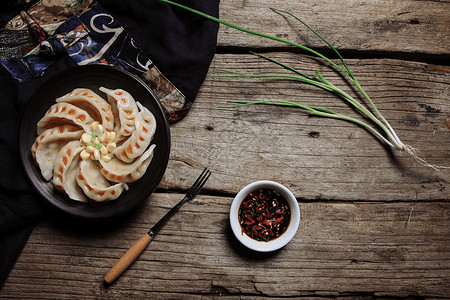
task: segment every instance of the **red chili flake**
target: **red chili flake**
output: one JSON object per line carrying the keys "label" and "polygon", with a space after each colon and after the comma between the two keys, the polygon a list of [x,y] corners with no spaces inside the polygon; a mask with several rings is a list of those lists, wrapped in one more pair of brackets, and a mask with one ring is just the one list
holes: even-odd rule
{"label": "red chili flake", "polygon": [[248,194],[244,199],[240,207],[238,219],[239,219],[243,233],[256,240],[261,241],[267,241],[275,239],[284,233],[290,222],[290,210],[287,201],[277,191],[266,189],[261,189]]}
{"label": "red chili flake", "polygon": [[276,214],[280,214],[280,215],[284,214],[285,210],[284,206],[278,206],[275,211]]}
{"label": "red chili flake", "polygon": [[266,202],[263,202],[257,206],[255,210],[256,213],[259,214],[260,214],[267,211],[268,207]]}
{"label": "red chili flake", "polygon": [[250,209],[254,207],[255,205],[255,201],[251,199],[247,200],[249,201],[244,202],[244,204],[245,208]]}
{"label": "red chili flake", "polygon": [[262,222],[262,224],[268,226],[272,226],[273,221],[266,219],[265,218]]}
{"label": "red chili flake", "polygon": [[248,219],[244,221],[243,224],[246,225],[251,225],[255,223],[256,221],[252,219]]}

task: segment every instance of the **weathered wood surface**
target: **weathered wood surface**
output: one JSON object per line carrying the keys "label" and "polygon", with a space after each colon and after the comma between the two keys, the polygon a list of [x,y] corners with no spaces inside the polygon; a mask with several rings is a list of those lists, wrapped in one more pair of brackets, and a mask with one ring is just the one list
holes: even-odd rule
{"label": "weathered wood surface", "polygon": [[[225,69],[254,73],[285,72],[262,59],[247,55],[230,55],[217,55],[211,67],[210,75],[203,87],[196,106],[184,121],[172,127],[172,158],[167,171],[169,182],[164,181],[163,185],[168,187],[173,183],[171,173],[188,172],[191,165],[206,165],[212,168],[219,183],[214,188],[218,191],[229,194],[237,192],[242,185],[260,179],[278,180],[288,186],[299,199],[314,199],[360,201],[409,201],[413,199],[424,200],[450,200],[449,188],[450,169],[444,169],[438,172],[419,164],[405,153],[391,152],[367,131],[351,123],[309,116],[304,111],[294,108],[267,106],[252,106],[222,109],[217,107],[234,104],[227,101],[245,100],[284,99],[329,108],[361,118],[345,103],[337,97],[318,89],[287,80],[226,78],[212,76],[224,74],[216,70]],[[348,60],[350,66],[368,92],[404,142],[415,147],[428,162],[437,165],[450,164],[450,131],[445,124],[445,120],[450,114],[449,88],[450,76],[446,69],[438,70],[430,64],[392,60]],[[310,74],[320,68],[323,75],[350,92],[334,72],[298,54],[271,53],[267,55],[306,69]]]}
{"label": "weathered wood surface", "polygon": [[[38,225],[1,292],[4,298],[67,298],[72,295],[77,298],[107,297],[117,299],[125,297],[174,298],[210,298],[220,294],[238,298],[289,296],[408,296],[447,297],[450,292],[450,243],[448,170],[437,172],[417,165],[401,154],[390,154],[369,134],[351,124],[312,118],[289,108],[253,107],[220,110],[216,107],[235,97],[286,96],[292,95],[312,101],[322,101],[336,109],[349,110],[329,95],[308,89],[292,88],[280,82],[261,84],[245,80],[209,77],[187,119],[172,127],[172,156],[160,189],[186,188],[204,165],[214,170],[201,197],[183,208],[155,239],[130,270],[111,287],[103,288],[102,277],[117,258],[181,197],[179,193],[159,193],[152,196],[135,216],[111,231],[99,233],[78,233],[58,228],[58,224],[46,223]],[[448,75],[426,64],[389,60],[350,61],[356,72],[404,139],[418,148],[433,164],[448,162],[450,134],[444,123],[450,108],[445,96],[448,91]],[[260,179],[272,179],[287,185],[298,198],[302,214],[300,229],[293,242],[279,252],[266,256],[256,256],[243,249],[232,236],[228,224],[228,210],[234,194],[247,183]],[[241,61],[251,61],[242,67],[249,69],[264,67],[265,63],[249,56],[231,55],[217,55],[211,68],[237,68]],[[273,54],[286,60],[299,59],[289,54]],[[373,70],[384,70],[382,76],[370,76]],[[423,104],[440,110],[428,112]],[[310,137],[310,132],[319,132],[318,137]]]}
{"label": "weathered wood surface", "polygon": [[[253,73],[287,73],[265,60],[240,51],[228,53],[230,48],[261,49],[265,54],[313,74],[317,69],[329,80],[353,95],[354,91],[330,68],[307,55],[290,53],[287,48],[277,48],[271,43],[221,26],[218,42],[219,46],[208,76],[191,111],[184,120],[171,127],[172,147],[168,168],[159,188],[136,213],[107,230],[80,231],[61,227],[59,223],[44,222],[37,226],[0,293],[0,298],[11,299],[112,299],[135,298],[166,299],[209,299],[221,296],[226,299],[240,299],[296,297],[407,297],[450,298],[450,169],[435,171],[419,164],[405,154],[390,151],[368,132],[352,123],[311,117],[299,109],[265,106],[218,109],[233,100],[285,99],[325,107],[361,118],[337,97],[312,87],[286,80],[222,78],[220,69]],[[450,68],[436,59],[449,57],[449,4],[441,1],[333,1],[271,1],[221,1],[221,17],[247,27],[303,42],[310,46],[320,48],[318,41],[297,31],[296,24],[268,10],[269,6],[292,10],[351,56],[347,61],[360,82],[405,143],[412,145],[429,163],[448,166],[450,162],[450,130],[444,122],[450,115]],[[276,180],[290,188],[299,201],[302,217],[299,231],[292,242],[278,252],[268,255],[256,255],[243,248],[233,237],[228,224],[228,211],[233,197],[245,184],[262,179]],[[102,285],[102,277],[126,249],[144,233],[183,196],[180,191],[188,187],[204,166],[211,168],[213,175],[198,198],[184,206],[153,241],[148,249],[115,284],[107,288]],[[385,58],[367,57],[369,52],[382,54]]]}
{"label": "weathered wood surface", "polygon": [[3,297],[23,299],[85,299],[121,299],[128,298],[167,299],[206,299],[221,295],[233,298],[268,298],[280,296],[404,296],[445,297],[450,294],[449,276],[450,203],[417,203],[411,215],[411,204],[402,202],[388,204],[376,202],[354,203],[299,202],[302,215],[300,228],[293,241],[276,253],[258,256],[243,249],[233,237],[228,224],[228,214],[231,197],[203,195],[184,206],[153,240],[148,248],[124,275],[112,286],[106,288],[101,284],[103,276],[118,257],[179,199],[179,195],[163,193],[153,195],[132,220],[106,233],[78,233],[58,228],[55,224],[44,223],[36,228],[7,282],[3,290]]}
{"label": "weathered wood surface", "polygon": [[[249,29],[258,31],[312,47],[325,47],[324,43],[293,18],[273,12],[270,7],[289,11],[304,21],[332,43],[335,47],[343,51],[353,52],[358,51],[387,54],[400,53],[405,56],[421,54],[436,55],[448,55],[450,51],[450,10],[448,1],[410,0],[399,1],[391,0],[371,1],[373,0],[325,1],[295,1],[273,0],[269,2],[254,0],[231,0],[221,2],[220,18]],[[280,46],[276,42],[265,40],[260,37],[250,36],[243,38],[241,33],[234,29],[226,27],[220,27],[218,45],[235,48],[256,48]]]}

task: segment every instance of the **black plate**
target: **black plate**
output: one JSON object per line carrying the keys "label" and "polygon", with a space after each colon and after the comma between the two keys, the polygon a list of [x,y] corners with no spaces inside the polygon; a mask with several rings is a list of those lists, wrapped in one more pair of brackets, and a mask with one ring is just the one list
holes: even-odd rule
{"label": "black plate", "polygon": [[[120,216],[134,209],[155,190],[162,178],[168,163],[170,148],[170,134],[168,122],[163,109],[158,99],[145,83],[135,76],[126,71],[105,65],[90,65],[79,67],[60,73],[43,84],[34,94],[29,101],[23,115],[20,131],[20,154],[25,170],[34,186],[41,195],[55,207],[73,216],[91,219],[103,219]],[[129,190],[123,192],[121,196],[115,200],[99,203],[92,201],[85,203],[72,200],[65,194],[53,188],[52,179],[49,183],[42,177],[39,167],[35,165],[34,161],[31,155],[31,147],[37,137],[36,130],[37,123],[58,97],[62,96],[76,88],[88,88],[106,98],[104,94],[97,89],[101,86],[112,89],[122,88],[128,92],[138,101],[152,112],[156,119],[157,127],[152,143],[156,145],[153,158],[145,175],[135,182],[128,184]]]}

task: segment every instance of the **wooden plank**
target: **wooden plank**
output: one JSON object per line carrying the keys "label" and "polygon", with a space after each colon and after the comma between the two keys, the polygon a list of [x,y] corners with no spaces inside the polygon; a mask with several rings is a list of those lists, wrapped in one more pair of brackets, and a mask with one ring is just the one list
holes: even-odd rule
{"label": "wooden plank", "polygon": [[228,221],[228,213],[232,198],[204,194],[184,206],[153,240],[149,247],[122,277],[112,286],[105,288],[102,283],[102,277],[122,253],[180,198],[180,194],[158,193],[152,195],[142,208],[129,220],[110,230],[86,232],[61,228],[58,224],[42,223],[37,226],[4,286],[1,297],[27,299],[105,298],[114,299],[145,297],[160,299],[193,299],[218,295],[256,297],[313,296],[345,296],[358,295],[404,297],[408,296],[431,297],[447,297],[450,292],[450,203],[446,202],[343,203],[299,202],[302,216],[300,228],[292,242],[278,252],[262,255],[245,250],[232,235]]}
{"label": "wooden plank", "polygon": [[[85,231],[46,222],[38,225],[1,291],[0,299],[78,299],[91,298],[212,299],[222,295],[224,299],[280,299],[284,297],[416,297],[447,298],[450,293],[450,196],[449,192],[450,170],[436,171],[418,164],[405,154],[390,151],[365,130],[349,123],[309,117],[297,109],[264,106],[218,109],[230,100],[282,99],[323,106],[358,117],[347,105],[334,96],[308,86],[285,80],[220,78],[218,69],[256,73],[285,73],[281,69],[259,58],[246,54],[217,54],[193,108],[185,120],[171,127],[172,139],[171,159],[159,190],[130,218],[108,228],[93,226]],[[349,59],[348,64],[404,142],[413,145],[429,163],[448,166],[450,162],[450,131],[444,122],[450,115],[450,68],[445,65],[450,52],[449,4],[441,1],[373,1],[351,0],[344,3],[333,1],[287,1],[273,0],[271,6],[292,11],[316,29],[347,55],[396,57],[403,59]],[[242,247],[232,235],[228,222],[228,212],[233,197],[245,184],[262,179],[275,180],[289,187],[298,198],[302,216],[300,230],[289,245],[274,254],[258,255]],[[294,21],[272,12],[262,2],[225,0],[220,3],[223,19],[322,50],[322,42]],[[166,226],[132,267],[113,285],[108,288],[102,285],[102,276],[127,249],[183,196],[175,192],[187,188],[205,165],[212,169],[213,174],[198,198],[185,206]],[[241,51],[252,49],[285,51],[279,44],[220,26],[218,52],[225,53],[231,48]],[[316,69],[332,82],[353,95],[354,91],[331,69],[309,56],[289,53],[269,52],[265,54],[313,74]],[[438,65],[402,60],[411,59],[442,64]]]}
{"label": "wooden plank", "polygon": [[[289,100],[328,108],[360,118],[350,107],[336,96],[306,85],[283,79],[250,79],[213,77],[223,74],[220,69],[253,73],[287,73],[263,59],[248,55],[217,54],[204,84],[193,108],[185,120],[171,127],[172,141],[171,159],[161,188],[187,187],[190,179],[204,166],[210,167],[215,174],[207,186],[219,192],[233,194],[250,182],[263,179],[279,181],[289,187],[299,199],[313,199],[355,201],[434,200],[449,200],[450,169],[434,170],[419,164],[407,154],[389,150],[363,128],[343,121],[309,117],[300,109],[268,106],[255,106],[222,109],[217,107],[229,105],[231,100],[257,100],[278,99]],[[382,113],[391,123],[404,143],[415,147],[430,164],[450,166],[450,131],[444,120],[450,116],[449,88],[450,80],[450,69],[422,63],[384,59],[359,60],[355,59],[347,61],[361,84],[376,103]],[[272,57],[302,69],[308,74],[314,74],[314,70],[320,70],[325,77],[349,93],[354,94],[336,73],[308,57],[296,54],[278,53],[267,53]],[[177,179],[179,173],[186,174]]]}
{"label": "wooden plank", "polygon": [[[349,0],[344,3],[340,1],[293,1],[273,0],[268,4],[262,1],[250,0],[225,0],[220,3],[220,15],[222,19],[243,27],[286,39],[307,46],[317,48],[324,48],[324,43],[293,18],[286,17],[273,12],[268,7],[287,10],[303,20],[327,39],[338,49],[349,52],[364,51],[375,53],[383,52],[385,54],[405,53],[409,56],[420,53],[432,55],[447,55],[447,60],[450,52],[450,13],[450,3],[443,1],[421,1],[407,0],[403,1],[387,0],[380,1],[358,0]],[[251,36],[221,25],[219,32],[218,47],[224,47],[254,49],[265,47],[277,47],[282,46],[274,41],[263,40],[261,37]]]}

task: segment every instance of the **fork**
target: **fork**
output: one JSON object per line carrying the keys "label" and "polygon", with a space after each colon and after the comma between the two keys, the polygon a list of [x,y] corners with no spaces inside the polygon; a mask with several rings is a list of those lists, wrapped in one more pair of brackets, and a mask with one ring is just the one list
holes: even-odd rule
{"label": "fork", "polygon": [[108,284],[110,284],[116,280],[137,258],[144,250],[158,232],[175,213],[179,210],[182,205],[191,200],[198,194],[212,173],[206,167],[191,187],[187,191],[183,199],[179,202],[163,217],[145,234],[129,248],[108,272],[104,277],[104,281]]}

